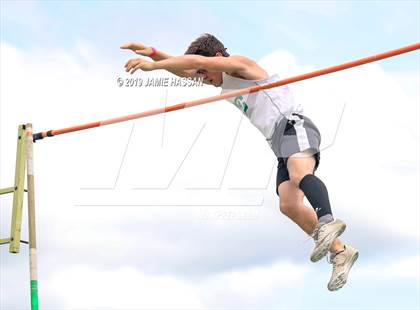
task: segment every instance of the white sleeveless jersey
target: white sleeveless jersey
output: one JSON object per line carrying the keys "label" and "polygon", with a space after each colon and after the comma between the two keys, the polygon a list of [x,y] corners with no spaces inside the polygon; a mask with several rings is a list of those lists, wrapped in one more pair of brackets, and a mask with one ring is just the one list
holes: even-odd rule
{"label": "white sleeveless jersey", "polygon": [[[249,119],[253,125],[257,127],[268,140],[271,138],[278,123],[284,118],[289,119],[293,118],[292,113],[302,114],[303,112],[301,105],[295,104],[290,90],[288,86],[280,86],[250,94],[246,94],[239,96],[226,99],[232,103],[242,111]],[[270,83],[280,80],[277,74],[262,80],[247,80],[231,76],[223,72],[222,74],[223,78],[222,89],[222,94],[228,92],[248,87]]]}

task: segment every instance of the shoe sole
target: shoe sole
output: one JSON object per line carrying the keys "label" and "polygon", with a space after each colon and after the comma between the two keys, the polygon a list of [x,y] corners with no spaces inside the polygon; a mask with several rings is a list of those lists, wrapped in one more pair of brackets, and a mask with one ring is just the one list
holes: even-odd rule
{"label": "shoe sole", "polygon": [[340,289],[346,284],[348,277],[349,272],[355,262],[358,258],[359,254],[357,251],[354,256],[351,259],[344,272],[337,277],[332,283],[328,283],[328,290],[332,291],[336,291]]}
{"label": "shoe sole", "polygon": [[335,232],[335,233],[328,236],[324,240],[323,245],[319,248],[317,252],[312,254],[310,259],[312,262],[316,262],[323,258],[328,252],[331,246],[332,242],[344,232],[346,228],[346,225],[343,221],[340,229]]}

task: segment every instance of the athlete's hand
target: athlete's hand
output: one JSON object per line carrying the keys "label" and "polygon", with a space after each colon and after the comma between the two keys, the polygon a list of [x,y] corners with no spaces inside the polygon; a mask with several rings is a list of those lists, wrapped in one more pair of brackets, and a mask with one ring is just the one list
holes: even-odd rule
{"label": "athlete's hand", "polygon": [[139,69],[140,69],[143,71],[151,71],[155,69],[154,67],[154,63],[143,59],[144,58],[133,58],[135,59],[131,59],[125,64],[126,72],[129,72],[132,74]]}
{"label": "athlete's hand", "polygon": [[144,56],[148,56],[152,54],[153,52],[152,48],[145,45],[145,44],[138,42],[136,43],[132,42],[128,42],[130,43],[123,44],[121,47],[121,49],[129,49],[136,53],[136,54]]}

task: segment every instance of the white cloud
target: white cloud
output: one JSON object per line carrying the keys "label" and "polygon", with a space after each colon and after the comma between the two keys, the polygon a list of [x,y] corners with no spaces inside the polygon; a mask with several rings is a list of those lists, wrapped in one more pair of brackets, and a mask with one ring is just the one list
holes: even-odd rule
{"label": "white cloud", "polygon": [[148,276],[143,274],[134,268],[124,267],[114,270],[98,270],[91,267],[75,266],[56,273],[48,283],[45,289],[46,294],[58,297],[63,301],[66,309],[201,309],[205,308],[198,296],[198,288],[182,280],[169,276],[162,275],[156,276]]}
{"label": "white cloud", "polygon": [[229,306],[233,308],[268,307],[275,299],[277,304],[281,304],[288,294],[290,287],[294,287],[294,294],[299,295],[303,289],[300,284],[308,274],[309,270],[309,266],[295,264],[288,262],[276,262],[270,265],[237,270],[229,271],[211,276],[208,280],[204,281],[202,291],[205,295],[205,299],[209,304],[211,309]]}
{"label": "white cloud", "polygon": [[86,266],[73,266],[64,270],[54,273],[43,290],[49,296],[53,296],[64,304],[66,309],[206,309],[213,309],[225,303],[230,303],[234,300],[236,306],[261,305],[261,297],[269,298],[273,295],[283,295],[280,291],[298,283],[303,280],[308,271],[307,267],[285,262],[279,262],[267,266],[217,273],[210,277],[198,279],[186,279],[178,278],[168,275],[147,275],[134,268],[124,267],[112,270],[101,270]]}
{"label": "white cloud", "polygon": [[[410,97],[413,102],[415,102],[418,97],[419,99],[419,91],[420,77],[418,71],[414,71],[410,72],[402,72],[394,73],[392,77],[399,85],[399,86],[403,88],[406,94]],[[417,66],[412,66],[417,69],[419,69],[419,64],[418,62]]]}
{"label": "white cloud", "polygon": [[410,279],[419,281],[420,273],[420,256],[413,256],[415,257],[410,257],[393,261],[388,263],[378,262],[367,264],[363,266],[356,268],[352,275],[352,278],[359,278],[363,279],[367,278],[371,279],[373,278],[385,281],[390,280],[397,281],[401,279]]}

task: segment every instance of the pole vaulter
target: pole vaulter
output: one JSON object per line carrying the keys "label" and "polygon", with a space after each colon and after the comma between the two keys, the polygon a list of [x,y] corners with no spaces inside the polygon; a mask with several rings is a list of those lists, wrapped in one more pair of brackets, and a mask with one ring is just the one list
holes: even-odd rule
{"label": "pole vaulter", "polygon": [[416,43],[410,45],[388,51],[349,62],[296,76],[263,85],[254,86],[234,91],[229,92],[219,95],[191,101],[174,105],[142,112],[90,123],[59,129],[46,131],[33,134],[33,138],[34,142],[44,138],[87,129],[108,125],[131,120],[182,109],[221,100],[246,94],[254,93],[263,90],[281,86],[305,80],[358,66],[399,55],[405,53],[414,51],[420,48],[420,43]]}

